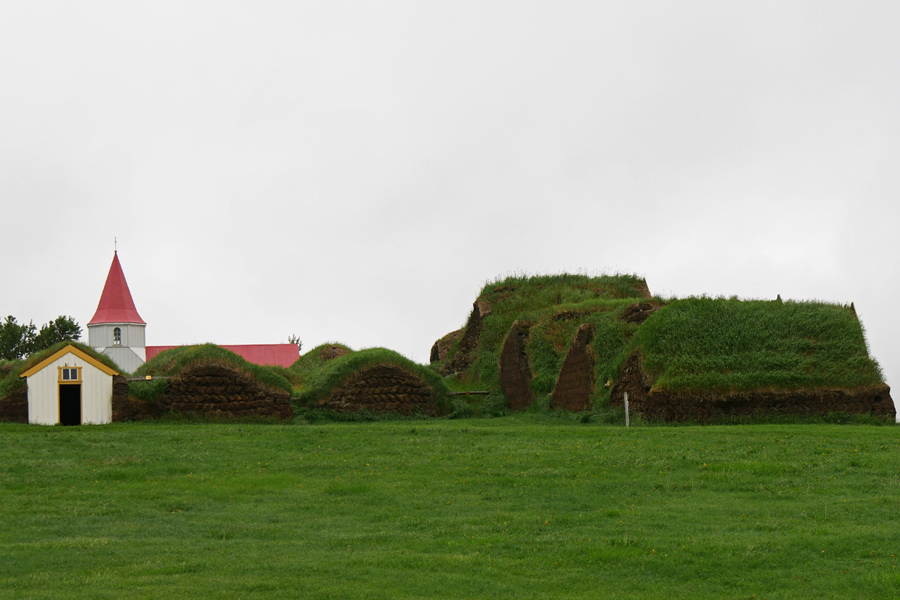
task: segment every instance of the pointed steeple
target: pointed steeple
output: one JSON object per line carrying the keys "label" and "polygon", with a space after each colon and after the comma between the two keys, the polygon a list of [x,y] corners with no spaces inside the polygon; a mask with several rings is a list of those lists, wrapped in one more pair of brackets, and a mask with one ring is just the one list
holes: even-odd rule
{"label": "pointed steeple", "polygon": [[97,309],[88,326],[107,323],[129,323],[145,325],[137,311],[120,264],[116,252],[111,265]]}

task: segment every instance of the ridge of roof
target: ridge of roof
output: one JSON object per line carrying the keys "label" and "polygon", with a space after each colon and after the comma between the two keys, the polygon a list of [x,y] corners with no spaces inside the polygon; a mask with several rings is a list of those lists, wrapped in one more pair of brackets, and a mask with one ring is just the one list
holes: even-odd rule
{"label": "ridge of roof", "polygon": [[41,370],[48,365],[67,354],[72,354],[80,358],[100,370],[109,375],[119,375],[119,372],[104,364],[72,344],[68,344],[56,352],[52,354],[23,372],[18,376],[21,378],[26,378]]}
{"label": "ridge of roof", "polygon": [[137,311],[116,252],[115,253],[106,280],[96,312],[87,326],[110,323],[119,323],[146,324],[141,318]]}

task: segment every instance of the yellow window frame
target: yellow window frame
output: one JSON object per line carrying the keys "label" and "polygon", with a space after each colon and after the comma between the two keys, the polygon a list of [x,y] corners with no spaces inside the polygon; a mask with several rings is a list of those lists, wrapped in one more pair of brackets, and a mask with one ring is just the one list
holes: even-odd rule
{"label": "yellow window frame", "polygon": [[[82,367],[78,366],[71,367],[66,365],[58,367],[58,382],[61,384],[78,384],[82,383]],[[67,371],[67,375],[71,375],[71,371],[75,371],[76,379],[62,377],[64,369]]]}

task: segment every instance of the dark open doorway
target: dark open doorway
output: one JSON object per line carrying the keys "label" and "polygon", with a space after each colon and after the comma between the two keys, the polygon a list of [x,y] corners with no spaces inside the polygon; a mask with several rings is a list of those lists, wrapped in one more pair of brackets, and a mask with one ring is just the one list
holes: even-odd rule
{"label": "dark open doorway", "polygon": [[63,425],[81,425],[82,421],[81,416],[81,384],[67,384],[65,385],[59,385],[59,405],[60,423]]}

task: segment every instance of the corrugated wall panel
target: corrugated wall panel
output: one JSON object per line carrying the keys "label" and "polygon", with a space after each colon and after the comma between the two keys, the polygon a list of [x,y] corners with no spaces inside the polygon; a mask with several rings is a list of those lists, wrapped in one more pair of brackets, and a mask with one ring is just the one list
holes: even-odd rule
{"label": "corrugated wall panel", "polygon": [[59,422],[58,392],[58,372],[55,363],[27,378],[29,423],[52,425]]}
{"label": "corrugated wall panel", "polygon": [[93,367],[84,367],[82,371],[82,387],[81,391],[82,409],[82,424],[103,424],[110,423],[112,419],[112,377]]}

